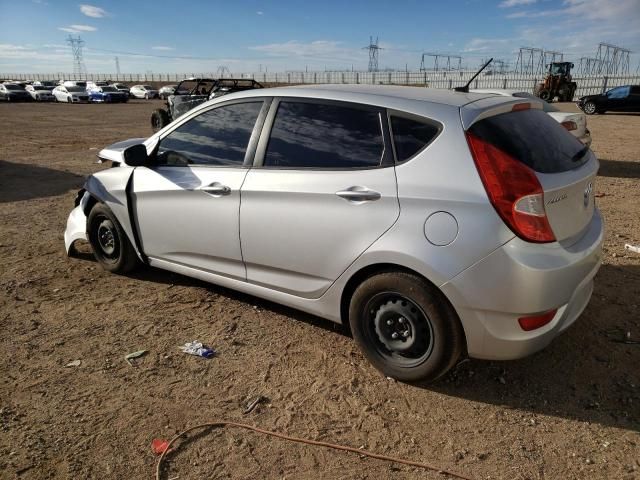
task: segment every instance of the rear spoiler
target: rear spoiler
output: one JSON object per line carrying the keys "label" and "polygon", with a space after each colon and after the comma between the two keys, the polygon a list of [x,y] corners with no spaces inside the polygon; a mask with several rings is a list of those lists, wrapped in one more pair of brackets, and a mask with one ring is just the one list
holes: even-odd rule
{"label": "rear spoiler", "polygon": [[[508,97],[500,95],[491,95],[469,103],[460,108],[460,114],[463,127],[466,130],[475,123],[485,118],[505,113],[511,112],[519,108],[524,109],[537,109],[542,110],[542,103],[534,99],[515,97]],[[517,105],[522,105],[522,107],[514,107]]]}

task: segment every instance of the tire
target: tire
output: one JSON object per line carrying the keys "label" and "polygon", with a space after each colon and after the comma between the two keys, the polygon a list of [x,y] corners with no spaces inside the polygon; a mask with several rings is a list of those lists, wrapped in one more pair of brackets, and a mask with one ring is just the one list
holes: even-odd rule
{"label": "tire", "polygon": [[130,242],[119,223],[108,207],[98,202],[92,209],[87,220],[87,230],[90,244],[91,244],[94,256],[100,265],[106,270],[113,273],[125,273],[131,271],[138,264],[138,258]]}
{"label": "tire", "polygon": [[156,132],[163,128],[170,123],[169,115],[166,110],[162,109],[157,109],[152,113],[151,118],[151,124],[153,132]]}
{"label": "tire", "polygon": [[149,95],[147,94],[145,94],[144,98],[146,99],[144,100],[149,100]]}
{"label": "tire", "polygon": [[71,97],[68,97],[67,99],[67,103],[73,103]]}
{"label": "tire", "polygon": [[589,101],[584,104],[583,109],[584,113],[588,115],[592,115],[596,113],[597,113],[597,108],[594,102],[590,101]]}
{"label": "tire", "polygon": [[537,96],[541,99],[546,101],[549,102],[551,101],[551,91],[548,89],[544,89],[544,88],[540,90],[539,90],[537,94]]}
{"label": "tire", "polygon": [[453,367],[464,351],[466,342],[460,322],[455,312],[441,292],[418,276],[401,272],[387,272],[372,276],[357,287],[350,301],[349,322],[355,341],[369,361],[386,376],[408,382],[436,380]]}

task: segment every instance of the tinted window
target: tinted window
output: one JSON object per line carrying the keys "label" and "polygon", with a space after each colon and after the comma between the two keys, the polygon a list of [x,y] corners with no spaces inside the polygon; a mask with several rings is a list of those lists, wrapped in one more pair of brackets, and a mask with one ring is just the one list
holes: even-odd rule
{"label": "tinted window", "polygon": [[160,164],[179,165],[195,164],[202,165],[239,166],[243,164],[245,153],[257,118],[263,102],[251,102],[230,105],[217,108],[203,113],[188,121],[176,129],[161,141],[158,160]]}
{"label": "tinted window", "polygon": [[588,160],[583,144],[579,141],[550,116],[541,110],[535,109],[513,112],[490,117],[480,121],[470,127],[469,132],[493,145],[538,172],[543,173],[554,173],[566,171],[579,167]]}
{"label": "tinted window", "polygon": [[393,138],[398,162],[402,162],[410,158],[432,141],[438,133],[439,129],[435,125],[405,118],[391,116],[391,126],[393,134]]}
{"label": "tinted window", "polygon": [[340,105],[296,102],[284,102],[279,103],[264,162],[265,166],[304,168],[359,168],[380,166],[384,149],[379,113],[375,111],[353,108]]}
{"label": "tinted window", "polygon": [[625,98],[629,95],[630,87],[628,86],[624,86],[622,87],[618,87],[611,90],[607,92],[607,96],[612,99],[621,98]]}

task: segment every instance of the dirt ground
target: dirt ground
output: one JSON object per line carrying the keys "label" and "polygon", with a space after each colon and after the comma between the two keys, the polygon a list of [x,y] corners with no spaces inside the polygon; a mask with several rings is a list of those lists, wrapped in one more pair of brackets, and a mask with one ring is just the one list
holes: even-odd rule
{"label": "dirt ground", "polygon": [[[624,243],[640,243],[640,115],[607,114],[588,118],[601,168],[596,189],[607,226],[605,262],[597,277],[593,299],[579,321],[543,351],[523,360],[507,362],[466,361],[434,386],[407,385],[386,379],[366,362],[347,333],[339,326],[254,298],[157,269],[141,268],[128,277],[104,273],[88,253],[72,260],[64,254],[63,231],[77,191],[86,175],[106,167],[95,163],[97,149],[119,140],[150,135],[149,114],[160,102],[133,101],[118,105],[0,104],[0,479],[114,479],[153,478],[156,458],[151,449],[152,438],[167,438],[190,426],[219,419],[239,421],[293,435],[334,442],[429,463],[479,479],[640,479],[640,344],[622,343],[623,339],[640,340],[640,255],[624,251]],[[201,433],[170,455],[170,468],[164,478],[180,479],[223,478],[430,479],[447,478],[440,474],[244,432],[215,430]],[[177,346],[197,338],[219,350],[211,361],[181,353]],[[130,366],[123,355],[143,348],[150,352]],[[247,402],[259,394],[269,399],[244,415]],[[64,366],[79,359],[79,367]]]}

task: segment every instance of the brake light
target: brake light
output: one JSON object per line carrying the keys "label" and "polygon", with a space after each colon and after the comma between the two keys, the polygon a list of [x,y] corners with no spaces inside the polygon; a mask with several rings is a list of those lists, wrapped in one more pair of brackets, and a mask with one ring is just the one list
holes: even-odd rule
{"label": "brake light", "polygon": [[543,190],[535,174],[531,169],[496,147],[467,131],[466,137],[479,174],[489,198],[496,211],[511,230],[521,238],[529,242],[544,243],[555,241],[555,237],[548,221],[544,205]]}
{"label": "brake light", "polygon": [[565,121],[560,124],[567,130],[570,131],[577,130],[577,124],[573,121]]}
{"label": "brake light", "polygon": [[531,107],[530,103],[518,103],[512,106],[512,112],[527,110],[531,108]]}
{"label": "brake light", "polygon": [[555,309],[545,313],[532,316],[522,317],[518,319],[520,326],[523,330],[528,331],[534,330],[548,324],[556,315],[557,309]]}

